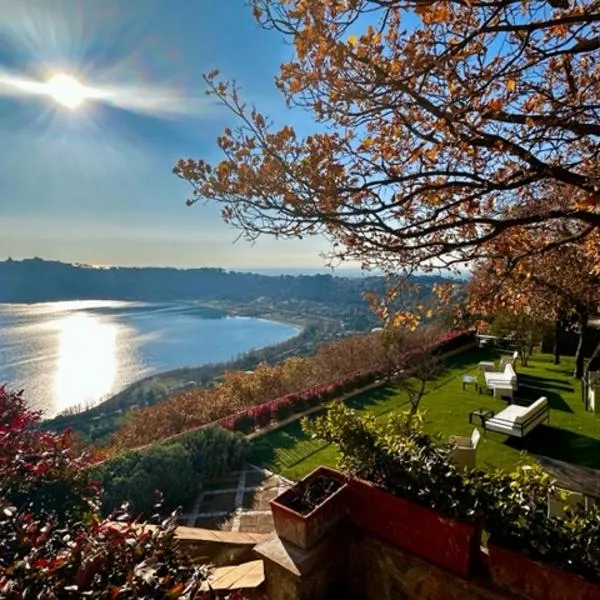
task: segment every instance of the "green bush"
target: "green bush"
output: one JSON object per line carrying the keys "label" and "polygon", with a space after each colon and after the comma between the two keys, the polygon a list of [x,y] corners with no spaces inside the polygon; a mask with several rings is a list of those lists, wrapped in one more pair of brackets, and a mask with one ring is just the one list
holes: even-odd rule
{"label": "green bush", "polygon": [[578,574],[596,582],[600,581],[600,509],[596,506],[585,512],[565,506],[565,513],[559,517],[548,517],[548,497],[560,495],[551,477],[538,466],[526,465],[513,474],[498,473],[491,487],[485,490],[488,499],[485,517],[486,527],[490,533],[490,542],[540,561]]}
{"label": "green bush", "polygon": [[107,514],[118,508],[125,502],[131,502],[131,512],[152,515],[158,492],[162,493],[164,510],[169,510],[188,505],[195,499],[201,485],[208,480],[221,476],[233,469],[240,467],[247,458],[249,443],[240,435],[217,427],[210,427],[190,432],[171,441],[128,452],[107,461],[95,468],[95,475],[103,486],[102,503],[103,511]]}
{"label": "green bush", "polygon": [[555,484],[541,468],[527,465],[512,474],[500,472],[492,473],[476,470],[464,475],[448,462],[449,446],[438,443],[422,432],[422,423],[418,417],[410,420],[404,415],[396,415],[379,422],[373,416],[361,416],[342,404],[336,404],[324,417],[314,420],[303,419],[303,427],[310,433],[336,445],[340,452],[339,466],[350,475],[363,478],[383,487],[393,494],[464,522],[482,521],[492,543],[577,574],[594,581],[600,581],[600,507],[586,513],[567,510],[562,517],[548,517],[548,499],[557,493]]}
{"label": "green bush", "polygon": [[474,482],[468,478],[464,478],[458,470],[448,462],[449,447],[438,444],[423,432],[420,416],[394,415],[383,421],[378,421],[372,416],[361,416],[341,403],[331,408],[326,415],[314,420],[304,419],[302,425],[308,432],[336,445],[340,452],[339,464],[344,471],[377,484],[398,496],[438,511],[447,516],[466,522],[472,522],[482,509],[481,498]]}
{"label": "green bush", "polygon": [[189,432],[177,438],[173,443],[182,444],[190,456],[196,473],[200,475],[204,482],[221,476],[231,470],[239,468],[243,465],[248,456],[250,444],[245,437],[220,427],[212,426]]}

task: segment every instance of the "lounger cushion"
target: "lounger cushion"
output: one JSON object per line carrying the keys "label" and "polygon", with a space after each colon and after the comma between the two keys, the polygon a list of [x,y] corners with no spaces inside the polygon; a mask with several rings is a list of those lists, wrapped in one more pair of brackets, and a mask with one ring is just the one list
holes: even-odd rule
{"label": "lounger cushion", "polygon": [[509,422],[495,420],[495,418],[493,418],[485,421],[485,429],[511,436],[520,437],[523,435],[520,428],[513,424],[512,426]]}
{"label": "lounger cushion", "polygon": [[[525,407],[517,405],[511,405],[490,419],[485,421],[485,429],[518,437],[525,435],[546,419],[547,414],[547,398],[541,397],[529,406]],[[522,430],[521,425],[529,420],[536,412],[538,413],[536,418],[529,422]],[[545,404],[546,410],[539,410]]]}

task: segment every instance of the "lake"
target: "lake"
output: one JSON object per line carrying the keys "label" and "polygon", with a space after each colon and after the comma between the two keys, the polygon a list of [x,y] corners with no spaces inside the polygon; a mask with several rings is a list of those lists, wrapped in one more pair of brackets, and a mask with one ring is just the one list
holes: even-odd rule
{"label": "lake", "polygon": [[245,317],[214,317],[215,313],[190,304],[176,303],[151,303],[104,301],[68,301],[33,304],[0,304],[0,384],[6,383],[13,389],[25,388],[25,396],[33,407],[44,411],[44,416],[52,416],[71,407],[95,404],[118,392],[130,383],[157,372],[183,367],[230,360],[239,354],[281,342],[298,333],[298,329],[292,325]]}

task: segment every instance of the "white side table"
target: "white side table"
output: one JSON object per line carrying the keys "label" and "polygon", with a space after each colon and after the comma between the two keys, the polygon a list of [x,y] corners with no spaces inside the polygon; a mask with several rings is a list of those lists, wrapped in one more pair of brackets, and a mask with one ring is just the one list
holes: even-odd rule
{"label": "white side table", "polygon": [[462,389],[465,390],[466,386],[467,385],[471,385],[474,387],[475,391],[478,391],[478,382],[476,377],[467,375],[463,375],[462,380]]}

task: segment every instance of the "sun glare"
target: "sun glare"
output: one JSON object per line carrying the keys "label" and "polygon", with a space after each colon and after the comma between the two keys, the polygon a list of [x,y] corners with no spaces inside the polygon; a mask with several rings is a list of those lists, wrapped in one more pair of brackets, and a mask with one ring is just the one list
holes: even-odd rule
{"label": "sun glare", "polygon": [[46,84],[46,93],[50,96],[57,102],[71,109],[75,109],[79,106],[89,97],[85,88],[78,80],[71,76],[64,74],[57,74],[50,78]]}

